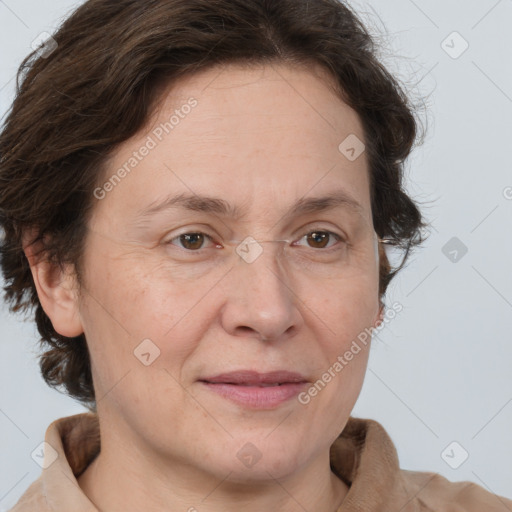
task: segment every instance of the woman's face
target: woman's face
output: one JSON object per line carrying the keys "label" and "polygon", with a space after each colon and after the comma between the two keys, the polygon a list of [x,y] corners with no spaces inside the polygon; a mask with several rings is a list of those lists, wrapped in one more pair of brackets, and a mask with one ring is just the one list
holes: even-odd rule
{"label": "woman's face", "polygon": [[[166,94],[148,126],[116,150],[98,189],[83,260],[84,276],[78,315],[90,350],[99,417],[123,443],[163,464],[171,461],[236,481],[282,478],[324,456],[345,425],[362,387],[370,345],[361,344],[346,357],[358,335],[376,323],[379,313],[377,244],[372,224],[367,160],[361,142],[364,137],[359,118],[313,71],[280,65],[245,69],[234,66],[211,69],[183,80]],[[338,200],[310,201],[330,195]],[[248,237],[262,243],[240,244]]]}

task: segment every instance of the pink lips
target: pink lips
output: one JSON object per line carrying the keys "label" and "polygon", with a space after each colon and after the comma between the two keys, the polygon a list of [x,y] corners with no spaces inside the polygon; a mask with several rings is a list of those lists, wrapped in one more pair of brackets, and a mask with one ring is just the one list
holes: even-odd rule
{"label": "pink lips", "polygon": [[264,373],[248,370],[242,370],[199,379],[210,390],[243,406],[258,409],[272,409],[299,394],[308,382],[306,378],[298,373],[286,371],[276,371]]}

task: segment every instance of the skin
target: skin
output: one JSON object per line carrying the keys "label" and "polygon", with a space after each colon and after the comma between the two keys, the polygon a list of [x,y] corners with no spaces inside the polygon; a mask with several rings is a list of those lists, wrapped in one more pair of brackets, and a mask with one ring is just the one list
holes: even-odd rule
{"label": "skin", "polygon": [[[273,409],[251,410],[209,391],[199,378],[240,369],[297,371],[313,384],[349,347],[360,332],[378,324],[381,312],[378,291],[378,263],[371,213],[368,166],[365,154],[350,162],[337,148],[350,133],[365,140],[358,115],[334,94],[322,69],[272,65],[247,68],[232,66],[211,69],[185,78],[163,93],[158,107],[143,130],[119,146],[109,161],[105,181],[146,141],[149,134],[192,96],[198,105],[119,183],[101,200],[95,200],[83,261],[85,271],[81,289],[71,268],[58,269],[35,259],[29,246],[27,252],[42,305],[57,331],[70,337],[85,333],[90,352],[101,432],[102,451],[77,482],[99,510],[131,512],[136,510],[259,511],[264,510],[333,512],[343,500],[349,488],[329,468],[329,447],[344,428],[361,389],[367,365],[369,344],[306,405],[293,398]],[[220,197],[246,211],[240,218],[172,208],[142,220],[137,213],[171,194],[190,193]],[[292,267],[293,251],[312,250],[305,236],[310,227],[345,235],[347,243],[331,239],[328,245],[340,244],[337,263],[323,263],[310,267]],[[297,199],[322,195],[341,188],[362,206],[359,212],[346,207],[298,216],[284,216]],[[257,240],[288,240],[289,259],[275,257],[274,244],[262,243],[263,253],[250,265],[236,256],[226,258],[230,240],[243,240],[248,235]],[[204,241],[204,253],[199,258],[176,236],[200,231],[210,234],[214,242]],[[151,339],[161,352],[147,367],[133,353],[143,339]],[[262,457],[250,468],[241,463],[236,453],[250,442]]]}

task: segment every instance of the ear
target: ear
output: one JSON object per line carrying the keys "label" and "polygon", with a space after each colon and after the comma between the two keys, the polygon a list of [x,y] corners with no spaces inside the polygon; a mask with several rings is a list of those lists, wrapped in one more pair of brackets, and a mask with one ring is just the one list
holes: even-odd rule
{"label": "ear", "polygon": [[63,268],[47,261],[42,250],[42,242],[36,242],[29,245],[24,245],[24,251],[29,263],[40,303],[44,311],[50,319],[55,331],[65,337],[76,337],[83,333],[82,325],[79,313],[78,285],[72,265],[67,265]]}

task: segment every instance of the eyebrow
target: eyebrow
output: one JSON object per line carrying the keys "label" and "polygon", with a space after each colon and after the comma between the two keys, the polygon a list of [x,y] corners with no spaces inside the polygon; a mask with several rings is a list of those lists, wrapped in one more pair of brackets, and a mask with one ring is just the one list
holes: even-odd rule
{"label": "eyebrow", "polygon": [[[156,203],[153,203],[138,213],[137,217],[144,219],[173,208],[180,208],[195,212],[208,213],[237,219],[243,217],[246,212],[238,206],[233,205],[221,198],[183,193],[178,195],[169,197]],[[317,213],[341,207],[360,213],[364,211],[363,206],[353,197],[343,190],[336,190],[320,197],[303,197],[294,203],[284,218],[311,213]]]}

